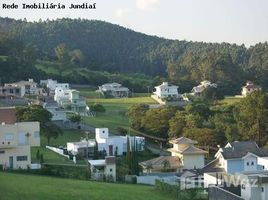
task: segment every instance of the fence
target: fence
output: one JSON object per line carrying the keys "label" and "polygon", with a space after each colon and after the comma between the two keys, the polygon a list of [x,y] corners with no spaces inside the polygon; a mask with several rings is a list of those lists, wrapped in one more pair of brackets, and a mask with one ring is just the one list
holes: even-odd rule
{"label": "fence", "polygon": [[46,148],[51,150],[69,159],[69,155],[65,155],[63,150],[55,147],[46,146]]}

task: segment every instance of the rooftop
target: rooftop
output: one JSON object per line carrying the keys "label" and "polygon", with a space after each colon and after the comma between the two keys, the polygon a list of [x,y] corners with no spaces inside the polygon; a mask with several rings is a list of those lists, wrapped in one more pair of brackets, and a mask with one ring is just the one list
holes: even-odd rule
{"label": "rooftop", "polygon": [[0,108],[0,123],[11,124],[17,123],[16,122],[17,120],[16,115],[16,111],[15,107],[4,107]]}
{"label": "rooftop", "polygon": [[168,141],[172,144],[197,144],[197,141],[189,139],[190,138],[183,137],[182,137]]}
{"label": "rooftop", "polygon": [[225,159],[240,158],[244,157],[245,156],[249,153],[255,154],[256,156],[263,157],[267,157],[268,155],[268,151],[264,149],[258,147],[258,145],[253,141],[234,141],[236,142],[228,143],[226,146],[220,150],[222,155]]}
{"label": "rooftop", "polygon": [[168,161],[171,167],[182,167],[182,163],[180,158],[175,156],[161,156],[159,157],[145,161],[138,163],[141,165],[145,167],[150,165],[153,166],[163,166],[163,163],[166,161]]}

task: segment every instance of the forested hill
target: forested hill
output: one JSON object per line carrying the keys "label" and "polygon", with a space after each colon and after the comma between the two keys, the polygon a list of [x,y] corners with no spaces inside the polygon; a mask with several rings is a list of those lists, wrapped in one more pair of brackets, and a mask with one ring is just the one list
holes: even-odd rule
{"label": "forested hill", "polygon": [[[28,22],[20,20],[15,20],[7,18],[0,18],[0,36],[9,38],[10,44],[13,42],[10,46],[2,39],[3,46],[8,48],[0,48],[0,55],[9,56],[8,53],[15,54],[10,49],[21,50],[20,54],[26,58],[50,61],[62,63],[62,69],[69,66],[74,65],[78,67],[96,71],[105,71],[115,73],[140,73],[152,76],[161,76],[180,86],[181,90],[187,91],[195,84],[202,80],[207,79],[218,83],[226,94],[230,94],[237,93],[240,89],[242,84],[249,79],[265,87],[268,83],[268,43],[263,43],[257,44],[247,49],[244,45],[239,45],[224,43],[209,43],[171,40],[147,35],[130,30],[120,26],[101,21],[76,19],[62,19],[50,21]],[[32,55],[25,56],[25,50]],[[16,44],[22,47],[16,49]],[[33,72],[40,76],[38,71]]]}

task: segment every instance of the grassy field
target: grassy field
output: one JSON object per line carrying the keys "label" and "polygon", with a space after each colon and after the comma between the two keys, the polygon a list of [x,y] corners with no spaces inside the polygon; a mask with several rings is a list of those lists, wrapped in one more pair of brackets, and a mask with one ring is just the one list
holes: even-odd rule
{"label": "grassy field", "polygon": [[65,200],[76,199],[83,200],[85,199],[96,200],[167,200],[171,199],[170,197],[157,191],[152,187],[148,186],[138,185],[120,184],[85,181],[66,179],[55,178],[43,176],[37,176],[16,174],[0,172],[0,199],[3,200],[37,200]]}
{"label": "grassy field", "polygon": [[85,117],[83,118],[83,122],[96,127],[105,127],[109,128],[111,132],[116,132],[117,127],[123,127],[127,129],[128,129],[129,125],[129,121],[127,115],[126,115],[129,107],[134,104],[141,103],[145,103],[152,104],[156,103],[152,98],[148,97],[135,97],[131,98],[119,98],[121,99],[113,98],[109,99],[101,98],[88,98],[87,101],[88,105],[90,105],[94,103],[99,103],[103,105],[105,107],[106,111],[105,113],[98,113],[96,117]]}
{"label": "grassy field", "polygon": [[[38,150],[43,154],[45,163],[65,164],[73,164],[73,162],[66,158],[50,150],[45,147],[47,144],[47,139],[43,136],[41,136],[41,146],[39,147],[33,147],[31,148],[31,152],[32,162],[37,162],[36,157],[36,153]],[[55,139],[53,137],[50,142],[50,146],[54,146],[57,147],[62,146],[66,146],[67,141],[68,142],[72,142],[79,141],[82,139],[80,138],[85,138],[86,136],[84,132],[79,130],[74,130],[70,129],[72,130],[64,130],[62,135]],[[94,138],[94,135],[90,135],[90,138]]]}
{"label": "grassy field", "polygon": [[223,100],[219,101],[219,104],[234,104],[239,102],[242,98],[241,97],[231,96],[226,96]]}

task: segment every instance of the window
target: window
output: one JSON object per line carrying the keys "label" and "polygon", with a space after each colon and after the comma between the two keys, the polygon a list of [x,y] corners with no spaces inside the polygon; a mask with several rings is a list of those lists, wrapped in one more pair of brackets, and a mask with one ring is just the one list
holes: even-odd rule
{"label": "window", "polygon": [[249,166],[249,162],[247,162],[247,166]]}
{"label": "window", "polygon": [[245,189],[245,185],[243,183],[241,187],[243,189]]}
{"label": "window", "polygon": [[4,154],[6,152],[1,150],[0,153],[0,154]]}
{"label": "window", "polygon": [[12,133],[9,133],[5,134],[5,140],[13,140],[13,134]]}
{"label": "window", "polygon": [[261,191],[264,192],[264,187],[263,188],[262,186]]}
{"label": "window", "polygon": [[253,162],[252,160],[251,165],[254,165],[254,161]]}
{"label": "window", "polygon": [[40,136],[39,131],[35,131],[34,133],[34,137],[37,138],[41,137]]}
{"label": "window", "polygon": [[17,161],[27,161],[27,156],[17,156]]}
{"label": "window", "polygon": [[112,170],[114,169],[110,169],[110,172],[114,171]]}

